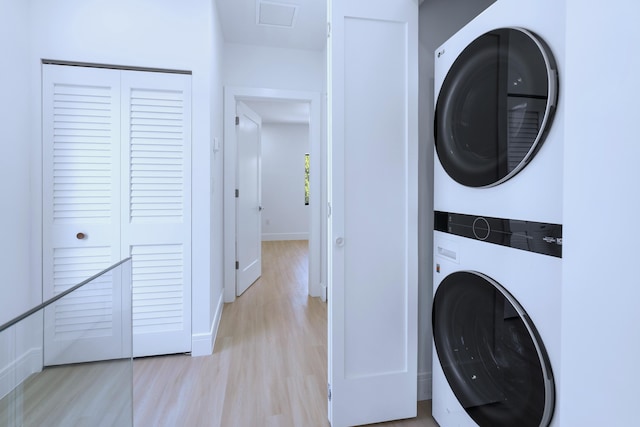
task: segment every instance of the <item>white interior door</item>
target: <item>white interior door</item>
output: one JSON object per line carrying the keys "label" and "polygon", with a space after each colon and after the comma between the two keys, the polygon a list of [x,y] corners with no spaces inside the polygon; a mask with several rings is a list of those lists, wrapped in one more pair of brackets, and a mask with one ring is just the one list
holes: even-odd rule
{"label": "white interior door", "polygon": [[[108,275],[101,279],[102,292],[79,291],[77,303],[60,304],[47,320],[52,332],[45,331],[45,359],[48,364],[79,362],[121,357],[121,328],[133,328],[133,354],[139,356],[188,352],[191,348],[191,75],[94,68],[77,66],[45,65],[43,71],[43,147],[44,297],[48,298],[82,281],[122,259],[131,256],[133,295],[120,295]],[[133,318],[127,313],[124,320],[119,314],[122,307],[133,312]],[[95,307],[89,314],[86,307]]]}
{"label": "white interior door", "polygon": [[329,145],[330,201],[331,205],[329,255],[329,418],[333,427],[358,425],[416,416],[417,388],[417,176],[418,142],[417,102],[418,96],[417,78],[418,0],[335,0],[328,3],[331,28],[329,52],[329,103],[330,113]]}
{"label": "white interior door", "polygon": [[[119,76],[110,70],[52,65],[43,65],[43,299],[48,299],[68,289],[120,260],[120,250],[117,237],[120,232],[120,101]],[[45,313],[45,331],[44,356],[46,365],[81,362],[122,357],[122,320],[119,315],[121,302],[120,295],[112,291],[113,285],[108,274],[97,283],[78,291],[74,299],[65,298]]]}
{"label": "white interior door", "polygon": [[261,146],[260,142],[261,134],[261,120],[259,116],[243,103],[238,102],[236,119],[237,133],[237,150],[236,237],[236,257],[237,262],[236,283],[236,295],[240,295],[254,283],[261,275],[261,173],[260,166]]}
{"label": "white interior door", "polygon": [[145,356],[189,352],[191,348],[191,125],[191,76],[185,74],[133,71],[121,71],[122,115],[122,185],[121,256],[132,256],[132,302],[133,356]]}

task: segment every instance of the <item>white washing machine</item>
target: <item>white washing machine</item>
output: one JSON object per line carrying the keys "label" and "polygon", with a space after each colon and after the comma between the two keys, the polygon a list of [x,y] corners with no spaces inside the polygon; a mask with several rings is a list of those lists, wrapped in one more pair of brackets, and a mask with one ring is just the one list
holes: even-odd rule
{"label": "white washing machine", "polygon": [[554,370],[560,363],[560,318],[562,229],[561,225],[443,212],[437,211],[435,215],[434,250],[434,298],[432,318],[434,341],[432,414],[441,427],[536,427],[557,425],[554,418],[556,389]]}
{"label": "white washing machine", "polygon": [[436,100],[434,131],[436,153],[434,163],[434,210],[555,223],[562,223],[563,115],[557,105],[561,103],[562,67],[564,60],[564,17],[562,8],[550,0],[498,0],[443,44],[435,53],[434,95]]}

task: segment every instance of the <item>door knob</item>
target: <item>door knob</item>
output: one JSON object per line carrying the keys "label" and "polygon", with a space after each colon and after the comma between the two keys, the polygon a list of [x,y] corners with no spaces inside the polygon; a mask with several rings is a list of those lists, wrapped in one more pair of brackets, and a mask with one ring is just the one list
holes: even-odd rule
{"label": "door knob", "polygon": [[86,234],[81,232],[80,232],[76,234],[76,238],[79,240],[82,240],[86,238]]}
{"label": "door knob", "polygon": [[338,247],[340,247],[344,246],[344,238],[342,237],[338,237],[335,242]]}

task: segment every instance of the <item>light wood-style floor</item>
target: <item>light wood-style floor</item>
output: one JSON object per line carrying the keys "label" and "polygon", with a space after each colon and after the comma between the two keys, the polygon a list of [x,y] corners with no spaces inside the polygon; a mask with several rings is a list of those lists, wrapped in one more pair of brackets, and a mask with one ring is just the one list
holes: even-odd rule
{"label": "light wood-style floor", "polygon": [[32,375],[14,390],[0,400],[0,426],[7,427],[17,426],[28,427],[63,427],[128,426],[131,422],[131,384],[132,366],[130,359],[47,367],[42,371]]}
{"label": "light wood-style floor", "polygon": [[[317,298],[310,298],[307,293],[308,263],[308,245],[306,241],[289,241],[285,242],[263,242],[263,276],[233,303],[225,305],[214,349],[213,355],[204,357],[177,355],[139,359],[134,362],[134,426],[139,427],[182,426],[223,427],[283,426],[302,427],[329,426],[327,419],[327,306]],[[388,427],[437,426],[430,415],[430,401],[418,403],[418,418],[383,424]]]}

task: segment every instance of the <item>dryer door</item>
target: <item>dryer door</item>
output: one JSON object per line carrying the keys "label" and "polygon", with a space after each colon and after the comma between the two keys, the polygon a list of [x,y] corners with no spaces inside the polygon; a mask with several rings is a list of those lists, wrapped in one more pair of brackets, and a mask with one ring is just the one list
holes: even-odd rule
{"label": "dryer door", "polygon": [[538,37],[526,30],[515,28],[502,28],[482,35],[465,48],[452,65],[439,92],[436,108],[434,129],[436,150],[442,166],[453,179],[461,184],[472,187],[486,187],[500,184],[515,175],[528,163],[542,143],[552,120],[557,96],[557,75],[553,58],[548,48]]}
{"label": "dryer door", "polygon": [[449,275],[440,284],[435,294],[432,316],[434,337],[436,352],[446,378],[454,394],[469,416],[481,427],[530,427],[548,426],[552,417],[554,406],[554,383],[550,363],[544,346],[533,324],[522,307],[500,284],[480,273],[468,271],[459,271]]}

